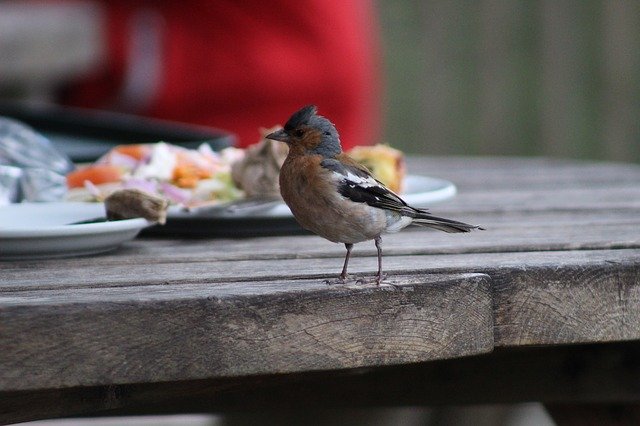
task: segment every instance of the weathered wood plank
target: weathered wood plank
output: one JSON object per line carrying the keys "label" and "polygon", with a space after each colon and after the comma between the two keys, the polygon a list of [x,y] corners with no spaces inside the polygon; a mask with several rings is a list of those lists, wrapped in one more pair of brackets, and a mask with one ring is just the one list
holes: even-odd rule
{"label": "weathered wood plank", "polygon": [[271,414],[296,408],[305,412],[336,407],[384,407],[526,402],[530,401],[557,402],[614,402],[637,401],[640,397],[640,373],[636,361],[640,355],[640,342],[625,342],[601,345],[574,345],[554,347],[533,347],[498,350],[492,353],[455,359],[380,368],[188,381],[70,388],[36,391],[0,392],[0,424],[71,415],[101,415],[166,414],[204,412],[243,413],[259,410]]}
{"label": "weathered wood plank", "polygon": [[587,188],[630,186],[640,181],[640,165],[622,163],[586,162],[571,160],[541,158],[492,157],[408,157],[407,162],[408,174],[419,174],[452,180],[462,192],[479,191],[489,192],[495,189],[516,189],[520,190],[535,189]]}
{"label": "weathered wood plank", "polygon": [[502,346],[514,346],[548,344],[563,344],[593,341],[598,342],[635,339],[640,339],[640,269],[638,265],[640,255],[629,261],[611,260],[592,265],[578,265],[567,268],[529,268],[526,264],[516,273],[512,271],[498,271],[491,273],[494,283],[495,317],[495,334],[496,344]]}
{"label": "weathered wood plank", "polygon": [[487,352],[493,348],[491,296],[488,277],[480,274],[461,275],[415,275],[390,279],[396,286],[321,286],[318,282],[293,288],[287,280],[252,287],[252,292],[241,286],[201,286],[182,289],[179,297],[172,293],[127,294],[103,293],[104,298],[86,293],[68,293],[66,298],[27,299],[28,303],[19,303],[19,295],[0,309],[0,390],[19,390],[122,383],[150,382],[375,366],[425,361]]}
{"label": "weathered wood plank", "polygon": [[[435,213],[483,224],[489,230],[463,235],[452,235],[413,229],[384,237],[384,268],[399,287],[363,285],[329,286],[321,280],[337,276],[345,249],[312,236],[235,240],[140,239],[125,245],[122,249],[105,256],[34,262],[0,262],[0,383],[17,395],[19,389],[59,388],[124,383],[197,380],[259,374],[274,374],[385,365],[459,356],[503,348],[640,339],[640,185],[640,167],[622,165],[602,165],[564,161],[505,159],[452,159],[427,158],[412,171],[453,180],[460,187],[460,196],[431,210]],[[372,244],[359,244],[349,269],[351,273],[373,273],[376,267]],[[238,395],[251,394],[245,388]]]}
{"label": "weathered wood plank", "polygon": [[559,211],[572,211],[577,214],[584,210],[595,210],[605,212],[611,210],[640,210],[640,188],[637,183],[628,187],[616,188],[578,188],[559,190],[533,190],[521,191],[495,189],[489,192],[470,192],[462,193],[453,200],[437,206],[437,213],[463,212],[467,218],[478,212],[540,211],[544,212]]}
{"label": "weathered wood plank", "polygon": [[[385,257],[416,254],[442,254],[532,251],[590,250],[612,248],[636,248],[640,247],[640,224],[640,216],[634,213],[619,216],[598,214],[595,218],[581,220],[573,215],[545,215],[541,218],[528,220],[525,216],[518,216],[514,219],[501,221],[495,216],[481,222],[488,231],[454,235],[416,227],[407,229],[399,233],[384,235],[383,240]],[[140,238],[113,252],[94,257],[34,261],[0,262],[0,282],[10,283],[13,278],[11,271],[39,269],[62,269],[91,267],[98,263],[103,266],[109,265],[171,263],[209,262],[225,260],[270,260],[300,258],[340,258],[344,256],[343,247],[312,236],[289,236],[251,239],[180,239]],[[372,243],[357,244],[353,256],[375,256],[376,252]]]}
{"label": "weathered wood plank", "polygon": [[[640,256],[640,249],[590,250],[565,252],[485,253],[461,255],[397,256],[386,259],[386,270],[392,280],[396,275],[410,274],[468,272],[486,273],[495,281],[493,288],[496,344],[504,346],[572,343],[640,339],[640,279],[637,267]],[[128,294],[143,301],[166,296],[177,300],[194,289],[213,292],[219,291],[254,292],[260,289],[268,291],[265,295],[254,294],[255,299],[278,294],[278,290],[259,281],[283,280],[282,289],[309,291],[317,286],[332,289],[321,281],[338,273],[332,259],[292,259],[278,261],[278,278],[274,277],[272,261],[245,261],[184,264],[179,270],[175,265],[157,265],[153,269],[130,264],[126,269],[138,279],[134,284],[111,267],[94,268],[90,282],[84,274],[68,273],[64,278],[56,274],[33,281],[28,271],[23,271],[23,281],[14,283],[13,291],[5,291],[0,302],[6,308],[30,304],[29,299],[42,303],[72,297],[63,290],[73,288],[78,295],[83,294],[108,302],[110,297]],[[353,258],[353,272],[372,271],[371,259]],[[304,284],[291,284],[296,279],[309,280]],[[331,264],[337,272],[327,274]],[[251,275],[245,275],[248,268],[252,271]]]}
{"label": "weathered wood plank", "polygon": [[[75,288],[184,284],[212,285],[218,283],[267,281],[293,279],[331,279],[337,276],[342,266],[342,259],[330,258],[288,258],[275,261],[268,260],[208,261],[175,263],[141,264],[123,261],[119,269],[110,264],[93,264],[90,269],[65,267],[45,270],[34,269],[6,270],[1,274],[6,281],[2,286],[3,295],[11,291]],[[547,251],[534,252],[447,254],[396,256],[388,256],[383,259],[384,270],[390,274],[415,273],[433,273],[458,271],[483,273],[499,269],[516,270],[538,267],[546,267],[552,270],[559,268],[579,266],[586,268],[608,262],[636,262],[640,257],[640,249],[618,249],[614,250]],[[350,262],[349,272],[354,275],[373,274],[376,269],[375,259],[368,257],[354,257]]]}

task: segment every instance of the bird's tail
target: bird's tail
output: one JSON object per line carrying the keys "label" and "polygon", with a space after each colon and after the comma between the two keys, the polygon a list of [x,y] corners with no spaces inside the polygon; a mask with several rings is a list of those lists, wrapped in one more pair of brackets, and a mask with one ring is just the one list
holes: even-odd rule
{"label": "bird's tail", "polygon": [[416,210],[414,214],[412,223],[416,225],[428,227],[451,233],[468,232],[475,229],[484,230],[482,227],[444,218],[438,217],[424,211]]}

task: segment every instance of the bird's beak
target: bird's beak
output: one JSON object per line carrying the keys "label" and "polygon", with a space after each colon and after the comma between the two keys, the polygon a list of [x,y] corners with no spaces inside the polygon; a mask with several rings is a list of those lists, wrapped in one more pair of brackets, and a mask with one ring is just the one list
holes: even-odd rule
{"label": "bird's beak", "polygon": [[266,139],[268,139],[289,143],[290,139],[288,134],[283,130],[285,129],[281,129],[279,130],[271,133],[265,136]]}

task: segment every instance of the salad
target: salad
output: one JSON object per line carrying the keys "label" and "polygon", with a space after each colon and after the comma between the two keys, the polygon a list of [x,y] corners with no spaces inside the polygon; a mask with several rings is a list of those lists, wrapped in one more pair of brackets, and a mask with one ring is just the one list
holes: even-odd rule
{"label": "salad", "polygon": [[[229,202],[244,198],[268,198],[279,197],[278,174],[288,152],[287,145],[263,138],[266,134],[279,128],[261,129],[263,137],[259,142],[245,149],[229,147],[215,153],[208,144],[203,144],[197,149],[193,150],[162,142],[149,144],[118,145],[91,165],[79,168],[66,175],[68,190],[67,201],[103,201],[116,191],[126,189],[136,190],[165,199],[171,204],[187,208],[192,208]],[[348,152],[357,161],[367,166],[375,177],[395,191],[400,191],[405,172],[403,153],[384,144],[366,147],[357,147]]]}
{"label": "salad", "polygon": [[197,149],[193,150],[166,143],[161,142],[152,144],[119,145],[104,155],[91,165],[79,168],[66,175],[68,190],[67,201],[101,201],[118,189],[136,189],[166,198],[171,204],[190,208],[232,201],[243,197],[243,192],[234,184],[231,174],[232,165],[244,158],[244,150],[230,147],[215,153],[208,144],[203,144]]}

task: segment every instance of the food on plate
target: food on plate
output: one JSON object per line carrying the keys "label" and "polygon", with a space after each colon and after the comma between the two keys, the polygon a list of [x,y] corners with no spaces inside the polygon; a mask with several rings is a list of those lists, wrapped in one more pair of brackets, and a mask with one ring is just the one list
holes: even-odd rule
{"label": "food on plate", "polygon": [[141,161],[148,157],[152,153],[153,147],[149,144],[127,144],[123,145],[115,146],[114,151],[120,154],[129,156],[139,161]]}
{"label": "food on plate", "polygon": [[[111,203],[140,204],[147,199],[142,195],[147,193],[155,211],[161,206],[154,196],[173,205],[189,208],[225,203],[243,198],[279,198],[279,172],[288,151],[288,146],[263,138],[267,134],[279,128],[263,129],[261,141],[245,149],[227,148],[215,153],[206,143],[196,149],[189,149],[166,143],[122,145],[116,146],[93,164],[81,167],[67,174],[66,179],[68,188],[67,201],[107,201]],[[357,147],[348,152],[352,157],[366,166],[376,178],[396,192],[400,192],[404,173],[404,161],[402,152],[384,145]],[[119,204],[113,204],[117,209],[132,210]],[[153,217],[148,220],[159,221],[164,217]],[[148,206],[142,205],[140,209],[145,212]],[[133,190],[128,192],[116,192],[122,190]]]}
{"label": "food on plate", "polygon": [[104,199],[106,214],[108,220],[121,220],[141,217],[149,221],[165,225],[168,205],[168,199],[137,189],[133,188],[131,189],[119,189],[114,191]]}
{"label": "food on plate", "polygon": [[263,138],[268,134],[281,128],[282,127],[278,126],[270,129],[261,129],[262,139],[257,143],[248,147],[245,151],[243,158],[233,164],[231,173],[234,183],[245,192],[246,197],[252,197],[269,198],[280,197],[279,186],[279,171],[288,153],[288,149],[287,145]]}
{"label": "food on plate", "polygon": [[245,156],[243,150],[230,147],[215,153],[208,144],[202,144],[197,150],[189,149],[162,142],[152,144],[122,145],[114,148],[91,165],[80,168],[67,174],[67,184],[69,188],[67,199],[73,201],[102,201],[113,192],[120,189],[135,189],[166,198],[172,204],[188,207],[193,207],[232,201],[242,197],[242,192],[233,183],[231,177],[231,165]]}
{"label": "food on plate", "polygon": [[85,186],[85,181],[89,181],[96,185],[118,182],[123,178],[124,170],[122,167],[106,164],[97,164],[92,166],[78,169],[67,174],[66,179],[68,188],[81,188]]}
{"label": "food on plate", "polygon": [[387,145],[380,144],[373,146],[357,146],[347,152],[352,158],[367,167],[374,177],[394,192],[398,193],[402,192],[402,184],[404,180],[405,172],[405,165],[404,156],[402,152]]}

